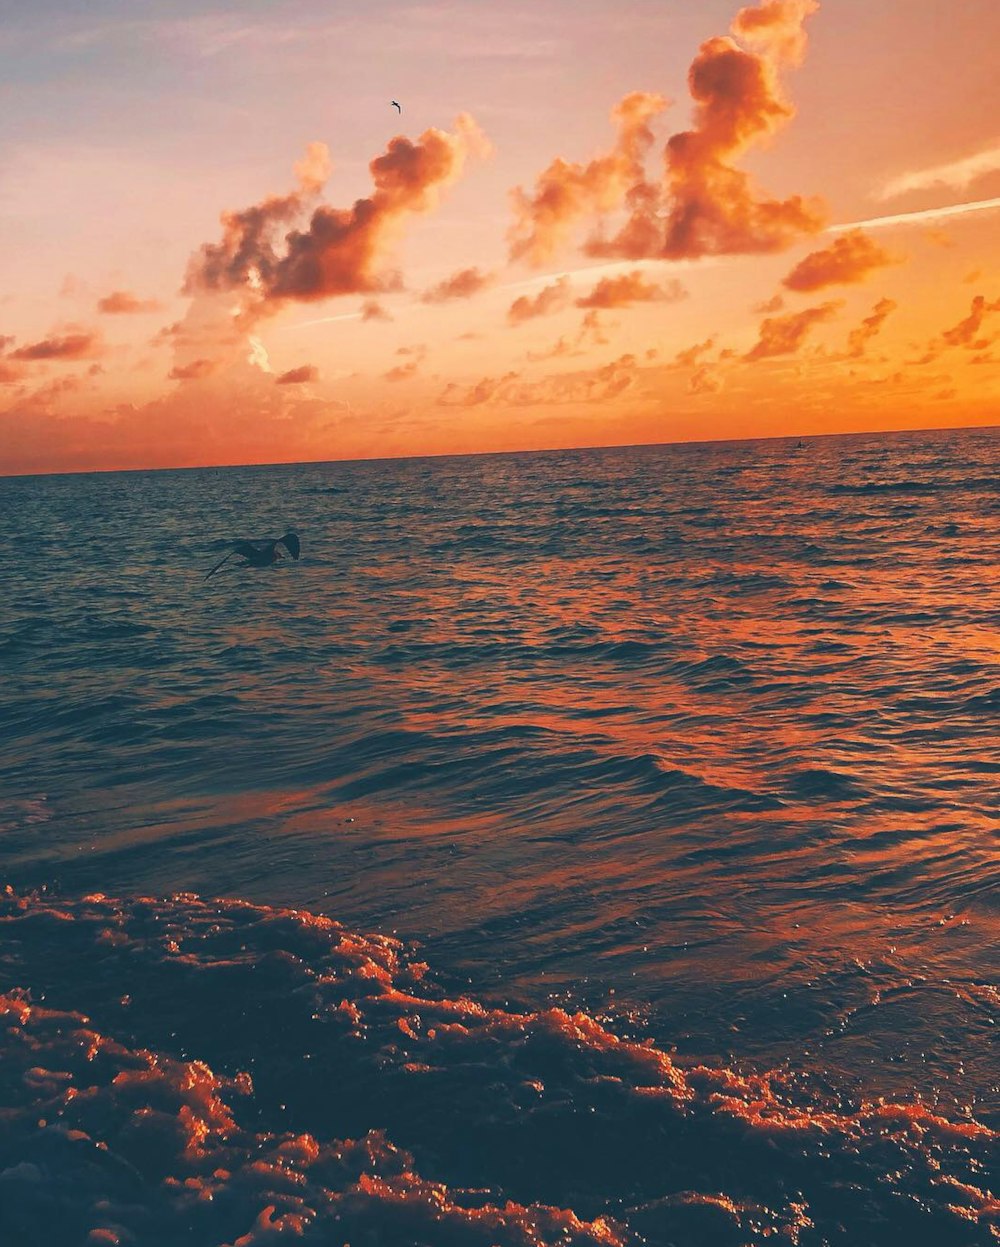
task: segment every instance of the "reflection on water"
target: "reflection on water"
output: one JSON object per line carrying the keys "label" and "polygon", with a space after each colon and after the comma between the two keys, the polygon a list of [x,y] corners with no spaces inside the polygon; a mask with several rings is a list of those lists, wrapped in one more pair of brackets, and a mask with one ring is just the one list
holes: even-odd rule
{"label": "reflection on water", "polygon": [[[5,876],[20,887],[56,883],[66,894],[199,892],[298,907],[419,941],[438,972],[516,1007],[581,1006],[692,1058],[787,1068],[872,1092],[995,1110],[995,988],[998,660],[1000,466],[995,433],[984,431],[721,445],[0,481],[0,509],[8,539],[0,620],[0,830]],[[304,539],[301,563],[202,578],[233,536],[277,536],[291,525]]]}

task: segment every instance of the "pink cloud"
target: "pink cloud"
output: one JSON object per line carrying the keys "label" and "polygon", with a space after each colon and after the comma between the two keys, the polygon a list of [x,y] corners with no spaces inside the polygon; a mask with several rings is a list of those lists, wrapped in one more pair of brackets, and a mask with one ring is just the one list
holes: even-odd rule
{"label": "pink cloud", "polygon": [[599,280],[588,295],[575,301],[578,307],[608,309],[627,307],[638,302],[673,302],[688,298],[688,293],[681,283],[674,278],[664,286],[646,281],[640,269],[618,276],[606,277]]}
{"label": "pink cloud", "polygon": [[786,289],[798,292],[810,292],[834,285],[859,283],[878,268],[898,262],[859,228],[838,237],[830,246],[810,253],[792,269],[782,282]]}
{"label": "pink cloud", "polygon": [[276,379],[276,385],[292,385],[316,382],[319,378],[318,369],[313,365],[303,365],[280,374]]}
{"label": "pink cloud", "polygon": [[829,320],[842,305],[841,301],[832,301],[781,317],[766,318],[760,326],[758,343],[743,357],[749,361],[796,353],[814,325]]}

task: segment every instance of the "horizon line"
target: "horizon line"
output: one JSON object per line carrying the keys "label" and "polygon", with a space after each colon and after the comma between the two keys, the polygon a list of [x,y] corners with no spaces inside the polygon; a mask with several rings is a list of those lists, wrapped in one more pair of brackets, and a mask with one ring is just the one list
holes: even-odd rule
{"label": "horizon line", "polygon": [[988,424],[954,425],[863,430],[846,430],[811,433],[764,434],[756,437],[679,439],[668,441],[597,444],[557,447],[468,451],[427,452],[412,454],[355,456],[350,458],[292,460],[246,463],[208,464],[115,468],[59,469],[48,471],[0,472],[0,481],[34,477],[111,474],[142,472],[223,471],[247,468],[291,467],[384,462],[401,462],[428,459],[467,458],[510,455],[555,454],[581,451],[620,450],[677,446],[698,446],[778,441],[812,441],[835,438],[908,434],[984,431],[1000,431],[1000,423]]}

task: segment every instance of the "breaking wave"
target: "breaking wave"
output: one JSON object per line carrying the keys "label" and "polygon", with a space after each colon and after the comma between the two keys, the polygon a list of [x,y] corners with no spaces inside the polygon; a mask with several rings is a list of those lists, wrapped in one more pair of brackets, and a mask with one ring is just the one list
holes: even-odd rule
{"label": "breaking wave", "polygon": [[183,894],[166,899],[16,895],[9,888],[1,903],[0,1230],[23,1247],[76,1243],[256,1247],[277,1242],[612,1247],[768,1244],[819,1245],[974,1244],[992,1242],[1000,1207],[984,1187],[999,1136],[971,1115],[950,1119],[918,1103],[847,1101],[791,1075],[681,1062],[650,1043],[628,1039],[586,1013],[553,1008],[519,1013],[448,989],[406,945],[386,936],[360,934],[317,914]]}

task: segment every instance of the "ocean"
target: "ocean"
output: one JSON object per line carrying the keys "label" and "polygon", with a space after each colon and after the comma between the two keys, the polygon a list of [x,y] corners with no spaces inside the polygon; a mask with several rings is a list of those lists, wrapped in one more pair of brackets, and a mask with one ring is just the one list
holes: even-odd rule
{"label": "ocean", "polygon": [[[378,461],[0,479],[0,585],[0,948],[0,1119],[0,1228],[20,1244],[484,1244],[966,1244],[996,1242],[998,911],[1000,907],[1000,438],[979,430]],[[301,536],[302,559],[205,575],[237,537],[277,537],[291,527]]]}

